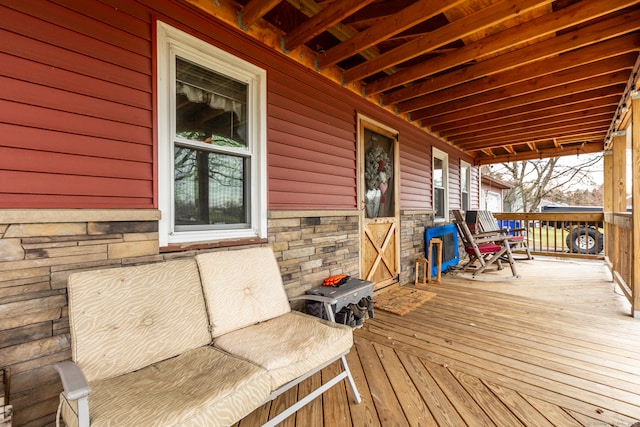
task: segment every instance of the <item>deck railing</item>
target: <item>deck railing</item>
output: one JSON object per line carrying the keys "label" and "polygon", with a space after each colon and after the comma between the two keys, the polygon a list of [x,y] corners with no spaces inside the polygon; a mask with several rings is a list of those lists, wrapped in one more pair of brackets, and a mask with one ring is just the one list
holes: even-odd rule
{"label": "deck railing", "polygon": [[605,230],[604,225],[604,214],[595,212],[551,213],[494,213],[495,218],[502,222],[502,228],[525,228],[527,236],[527,241],[530,251],[534,254],[599,259],[604,259]]}
{"label": "deck railing", "polygon": [[618,213],[606,213],[604,222],[606,235],[609,236],[606,240],[606,255],[605,259],[614,278],[629,300],[632,301],[633,265],[633,240],[632,213],[620,212]]}

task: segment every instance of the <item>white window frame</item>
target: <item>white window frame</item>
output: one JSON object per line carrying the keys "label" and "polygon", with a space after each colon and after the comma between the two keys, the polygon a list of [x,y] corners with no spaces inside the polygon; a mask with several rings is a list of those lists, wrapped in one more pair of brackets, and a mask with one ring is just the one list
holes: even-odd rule
{"label": "white window frame", "polygon": [[[157,27],[158,160],[158,205],[161,212],[161,219],[159,225],[159,246],[166,246],[170,244],[250,238],[267,238],[267,185],[266,160],[266,71],[210,44],[158,20]],[[175,59],[176,55],[248,84],[248,136],[247,157],[250,157],[250,170],[248,174],[250,193],[248,205],[250,210],[249,227],[190,231],[176,231],[174,213],[174,147],[175,125]]]}
{"label": "white window frame", "polygon": [[462,184],[463,182],[463,174],[466,167],[467,172],[467,186],[466,190],[467,206],[471,209],[471,164],[461,159],[460,164],[460,198],[461,196],[460,208],[464,210],[465,189]]}
{"label": "white window frame", "polygon": [[[448,191],[449,193],[448,185],[449,181],[448,174],[449,172],[448,157],[447,153],[434,147],[432,150],[432,195],[434,214],[434,222],[444,222],[448,221],[449,215],[449,198]],[[444,198],[443,216],[441,217],[436,216],[435,195],[435,181],[433,178],[433,172],[435,169],[435,159],[440,159],[443,164],[443,176]]]}

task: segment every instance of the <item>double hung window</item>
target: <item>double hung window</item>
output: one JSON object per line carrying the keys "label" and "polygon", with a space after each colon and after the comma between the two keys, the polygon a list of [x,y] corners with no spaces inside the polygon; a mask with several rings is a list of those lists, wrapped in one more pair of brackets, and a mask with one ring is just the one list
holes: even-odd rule
{"label": "double hung window", "polygon": [[176,243],[266,236],[265,111],[265,71],[257,67],[165,24],[158,23],[158,160],[159,204],[162,214],[160,226],[160,245]]}
{"label": "double hung window", "polygon": [[433,147],[432,169],[433,189],[433,206],[435,213],[435,221],[444,221],[448,219],[448,154]]}

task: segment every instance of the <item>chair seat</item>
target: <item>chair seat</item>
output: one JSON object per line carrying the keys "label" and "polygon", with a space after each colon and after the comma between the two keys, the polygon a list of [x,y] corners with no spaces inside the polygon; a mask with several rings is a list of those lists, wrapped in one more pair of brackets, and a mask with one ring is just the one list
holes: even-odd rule
{"label": "chair seat", "polygon": [[512,242],[523,242],[524,240],[524,236],[520,235],[511,235],[507,236],[509,241]]}
{"label": "chair seat", "polygon": [[[503,247],[499,245],[492,243],[481,243],[477,245],[480,252],[480,253],[484,254],[489,253],[493,253],[501,251]],[[471,255],[475,254],[473,247],[465,247],[466,252]]]}
{"label": "chair seat", "polygon": [[269,371],[271,375],[271,386],[273,390],[323,364],[349,351],[353,343],[351,327],[328,322],[315,317],[293,311],[282,316],[225,334],[215,339],[214,345],[223,350],[243,358]]}
{"label": "chair seat", "polygon": [[[263,402],[270,393],[270,376],[265,370],[246,361],[228,355],[210,346],[204,346],[122,376],[89,382],[92,390],[90,397],[91,407],[90,419],[92,427],[125,426],[228,426],[243,418]],[[64,421],[69,427],[77,426],[77,401],[67,401],[62,393],[63,403],[62,412]]]}

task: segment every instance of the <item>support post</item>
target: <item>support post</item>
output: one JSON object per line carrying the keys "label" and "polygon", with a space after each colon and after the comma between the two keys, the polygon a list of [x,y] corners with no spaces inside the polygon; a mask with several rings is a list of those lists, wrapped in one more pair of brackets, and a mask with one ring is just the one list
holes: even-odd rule
{"label": "support post", "polygon": [[615,245],[612,245],[613,241],[613,227],[609,225],[608,221],[613,221],[612,213],[613,211],[613,154],[611,150],[604,151],[603,162],[603,189],[604,193],[603,210],[605,217],[604,225],[605,245],[605,258],[609,260],[608,262],[611,268],[612,261],[614,258]]}
{"label": "support post", "polygon": [[631,147],[632,145],[632,220],[633,238],[632,277],[631,289],[632,291],[632,314],[634,318],[640,318],[640,268],[637,264],[637,260],[640,259],[640,96],[635,95],[632,100]]}

